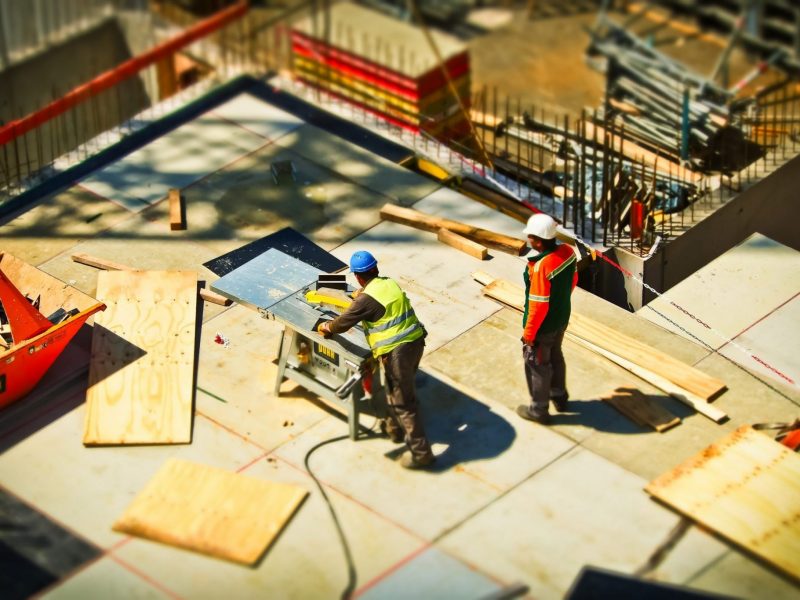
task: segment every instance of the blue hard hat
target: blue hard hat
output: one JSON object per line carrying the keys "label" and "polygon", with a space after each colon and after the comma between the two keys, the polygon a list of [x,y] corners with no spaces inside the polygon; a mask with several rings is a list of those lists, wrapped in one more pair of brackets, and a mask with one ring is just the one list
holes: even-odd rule
{"label": "blue hard hat", "polygon": [[377,266],[377,261],[373,255],[368,251],[360,250],[352,254],[350,261],[350,268],[353,273],[361,273],[369,271]]}

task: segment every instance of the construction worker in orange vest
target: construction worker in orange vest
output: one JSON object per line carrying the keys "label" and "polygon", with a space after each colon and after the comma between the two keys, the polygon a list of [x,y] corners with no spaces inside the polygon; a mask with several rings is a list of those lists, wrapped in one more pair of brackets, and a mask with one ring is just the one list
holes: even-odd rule
{"label": "construction worker in orange vest", "polygon": [[363,324],[365,335],[374,355],[383,364],[388,389],[387,402],[391,417],[382,423],[382,429],[394,442],[405,440],[409,450],[400,460],[402,467],[413,469],[429,468],[435,460],[420,417],[415,388],[415,377],[425,346],[426,330],[416,315],[407,296],[394,280],[379,275],[377,259],[368,251],[357,251],[351,256],[350,267],[362,289],[360,293],[346,311],[333,320],[319,324],[318,331],[325,337],[346,331],[359,322]]}
{"label": "construction worker in orange vest", "polygon": [[565,412],[568,408],[568,393],[566,387],[566,366],[562,350],[562,342],[571,314],[571,294],[577,282],[576,256],[571,246],[556,243],[557,224],[553,218],[543,213],[538,213],[530,217],[523,232],[535,254],[529,255],[524,275],[526,301],[523,319],[522,349],[526,378],[531,399],[530,405],[519,405],[516,412],[520,417],[542,424],[550,423],[549,405],[552,400],[557,412]]}

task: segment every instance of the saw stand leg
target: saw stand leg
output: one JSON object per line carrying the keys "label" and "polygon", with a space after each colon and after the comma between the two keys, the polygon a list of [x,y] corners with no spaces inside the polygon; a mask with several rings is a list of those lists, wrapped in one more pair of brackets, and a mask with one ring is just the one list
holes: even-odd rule
{"label": "saw stand leg", "polygon": [[283,381],[289,354],[293,345],[295,333],[292,329],[290,332],[289,338],[287,341],[287,331],[285,328],[281,334],[279,345],[278,358],[279,356],[276,381],[274,391],[276,397],[280,396],[280,388]]}

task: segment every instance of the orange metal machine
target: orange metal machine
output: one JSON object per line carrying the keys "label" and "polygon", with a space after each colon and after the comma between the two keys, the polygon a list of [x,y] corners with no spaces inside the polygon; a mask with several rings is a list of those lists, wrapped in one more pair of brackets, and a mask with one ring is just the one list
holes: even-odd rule
{"label": "orange metal machine", "polygon": [[44,272],[6,253],[0,253],[0,302],[5,315],[4,321],[0,323],[6,331],[0,334],[0,409],[21,398],[34,388],[74,336],[91,315],[106,308],[104,304],[99,302]]}

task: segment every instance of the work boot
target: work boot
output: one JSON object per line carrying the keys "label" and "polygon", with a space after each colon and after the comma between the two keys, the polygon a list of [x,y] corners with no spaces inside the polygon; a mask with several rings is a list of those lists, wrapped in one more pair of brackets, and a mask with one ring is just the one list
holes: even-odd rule
{"label": "work boot", "polygon": [[551,398],[551,402],[552,402],[556,410],[561,413],[569,411],[568,402],[569,396],[566,392],[562,395],[556,396]]}
{"label": "work boot", "polygon": [[550,422],[550,414],[538,415],[534,415],[530,413],[528,407],[525,405],[519,405],[516,410],[517,414],[522,418],[531,421],[544,425],[548,425]]}
{"label": "work boot", "polygon": [[434,464],[436,460],[433,454],[418,458],[409,452],[403,455],[400,462],[401,466],[407,469],[415,470],[427,468]]}
{"label": "work boot", "polygon": [[391,419],[387,418],[380,421],[380,430],[382,434],[386,436],[394,443],[403,443],[405,438],[403,430]]}

